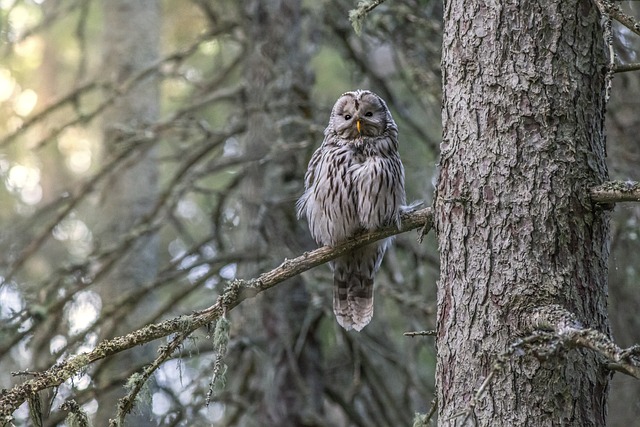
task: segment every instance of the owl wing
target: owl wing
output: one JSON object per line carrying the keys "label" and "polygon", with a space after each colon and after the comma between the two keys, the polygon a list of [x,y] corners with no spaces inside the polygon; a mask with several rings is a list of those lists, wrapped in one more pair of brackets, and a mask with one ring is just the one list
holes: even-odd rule
{"label": "owl wing", "polygon": [[305,191],[296,204],[297,216],[299,220],[302,216],[306,216],[306,212],[308,200],[310,193],[310,189],[314,188],[316,178],[315,171],[322,157],[322,145],[313,154],[308,165],[308,167],[304,177],[304,185]]}

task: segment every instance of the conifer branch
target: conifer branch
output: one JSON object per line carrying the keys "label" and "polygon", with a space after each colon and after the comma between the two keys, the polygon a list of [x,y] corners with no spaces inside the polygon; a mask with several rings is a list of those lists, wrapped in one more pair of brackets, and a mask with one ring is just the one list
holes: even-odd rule
{"label": "conifer branch", "polygon": [[[430,207],[402,214],[400,228],[390,226],[368,233],[360,234],[333,248],[325,246],[292,259],[285,259],[281,265],[250,280],[232,280],[211,307],[188,315],[184,315],[158,323],[145,326],[128,334],[103,341],[93,350],[69,358],[42,372],[30,372],[32,378],[7,390],[0,391],[0,420],[10,422],[13,413],[20,405],[34,396],[40,391],[58,386],[77,375],[90,364],[140,345],[174,334],[178,334],[171,342],[172,351],[178,348],[180,343],[199,328],[217,320],[242,302],[286,280],[312,268],[327,262],[355,249],[385,238],[419,228],[429,231],[433,224],[433,215]],[[165,356],[157,360],[165,360]]]}
{"label": "conifer branch", "polygon": [[633,181],[610,181],[590,189],[590,194],[591,198],[594,203],[608,204],[617,202],[640,201],[640,183]]}

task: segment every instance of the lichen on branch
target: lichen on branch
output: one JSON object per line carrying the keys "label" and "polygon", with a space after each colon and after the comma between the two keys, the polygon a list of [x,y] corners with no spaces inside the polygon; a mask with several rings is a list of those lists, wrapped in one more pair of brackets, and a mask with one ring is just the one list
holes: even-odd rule
{"label": "lichen on branch", "polygon": [[[433,223],[432,209],[429,207],[411,212],[406,212],[401,215],[401,227],[391,225],[372,232],[359,234],[335,247],[325,246],[303,254],[293,259],[285,259],[280,266],[264,273],[255,279],[231,281],[212,306],[188,315],[183,315],[158,323],[148,325],[122,336],[103,341],[97,345],[95,349],[67,359],[42,372],[33,373],[34,377],[8,390],[0,390],[0,420],[10,420],[14,411],[23,403],[40,391],[56,387],[75,376],[92,363],[130,349],[176,333],[168,346],[163,347],[151,370],[145,370],[143,377],[148,378],[154,370],[176,350],[184,340],[200,327],[216,321],[243,301],[305,271],[334,259],[349,251],[388,237],[420,228],[424,234],[429,231]],[[127,400],[120,403],[125,405],[121,414],[125,414],[131,409]],[[136,397],[138,384],[130,397]]]}

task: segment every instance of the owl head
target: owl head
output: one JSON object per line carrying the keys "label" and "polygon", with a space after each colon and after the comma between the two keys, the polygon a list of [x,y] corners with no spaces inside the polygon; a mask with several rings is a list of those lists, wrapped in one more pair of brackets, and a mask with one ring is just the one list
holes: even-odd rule
{"label": "owl head", "polygon": [[332,110],[329,127],[327,128],[327,132],[335,134],[345,139],[359,139],[363,136],[374,137],[382,135],[387,130],[388,126],[395,126],[390,113],[385,103],[379,96],[372,92],[367,90],[358,90],[343,93],[335,104]]}

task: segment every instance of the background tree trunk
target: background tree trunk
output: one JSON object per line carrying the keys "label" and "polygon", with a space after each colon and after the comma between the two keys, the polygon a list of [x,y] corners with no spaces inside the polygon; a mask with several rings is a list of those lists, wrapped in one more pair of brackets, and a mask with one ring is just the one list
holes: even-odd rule
{"label": "background tree trunk", "polygon": [[[160,15],[160,3],[156,0],[129,1],[125,0],[111,0],[102,3],[104,17],[103,66],[105,76],[116,85],[121,85],[158,60],[161,24]],[[99,245],[106,247],[121,242],[122,236],[139,224],[155,205],[158,191],[158,175],[155,148],[142,153],[136,162],[124,165],[110,180],[102,191],[100,203],[101,217],[107,220],[100,226]],[[104,153],[107,159],[144,139],[143,128],[159,118],[159,89],[156,76],[151,75],[135,86],[106,111],[102,121]],[[123,253],[109,275],[99,285],[103,308],[113,309],[113,305],[126,293],[152,281],[157,272],[158,238],[156,233],[138,238],[133,245],[124,249],[129,251],[126,257]],[[98,369],[99,404],[96,420],[102,425],[116,415],[118,399],[124,394],[123,381],[141,365],[152,358],[155,352],[151,347],[145,347],[111,359]],[[143,316],[151,311],[153,297],[146,296],[144,303],[136,307],[124,307],[105,323],[101,332],[103,336],[113,336],[127,332],[143,323]],[[150,401],[137,406],[136,413],[127,418],[127,422],[136,426],[155,425],[151,417],[142,413],[150,409]]]}
{"label": "background tree trunk", "polygon": [[[443,138],[435,210],[441,262],[438,302],[437,372],[439,425],[457,425],[453,415],[465,409],[499,355],[525,331],[531,308],[555,303],[576,314],[583,325],[608,332],[607,303],[608,215],[591,204],[586,189],[606,179],[603,125],[603,42],[597,9],[590,1],[519,2],[506,4],[456,0],[446,3],[443,49]],[[511,360],[481,396],[474,411],[480,425],[503,426],[566,425],[605,426],[606,398],[609,375],[589,351],[571,351],[563,359],[541,362],[529,356]]]}
{"label": "background tree trunk", "polygon": [[[612,218],[611,262],[609,271],[611,324],[613,337],[619,345],[626,347],[640,342],[640,298],[638,288],[640,273],[638,258],[640,251],[640,239],[638,235],[640,220],[640,207],[636,204],[620,204],[616,205]],[[629,110],[629,103],[638,98],[631,94],[640,91],[640,71],[615,74],[611,101],[608,105],[607,126],[607,134],[610,141],[608,145],[608,159],[612,180],[637,180],[640,160],[640,145],[636,136],[640,134],[640,115],[636,110]],[[640,418],[640,381],[628,376],[616,374],[613,378],[610,397],[608,426],[631,426],[636,424]],[[628,63],[637,60],[633,52],[638,52],[640,48],[638,37],[623,30],[618,33],[616,39],[620,40],[617,51],[619,61]],[[626,10],[632,14],[634,10]]]}
{"label": "background tree trunk", "polygon": [[[247,132],[243,142],[244,155],[256,160],[244,169],[245,175],[240,190],[241,215],[239,230],[241,247],[265,258],[262,269],[268,265],[272,266],[310,245],[308,235],[295,218],[294,206],[305,170],[303,151],[291,149],[310,138],[308,125],[304,121],[310,119],[309,97],[314,78],[309,70],[309,46],[303,43],[301,4],[300,0],[259,0],[245,3],[245,23],[250,45],[245,72],[247,100]],[[319,418],[322,406],[321,354],[316,330],[319,310],[314,315],[309,309],[310,297],[302,277],[298,276],[259,298],[259,310],[249,306],[243,310],[243,325],[264,343],[265,358],[250,363],[258,363],[262,372],[257,391],[261,399],[256,419],[259,425],[286,427],[309,425]],[[244,263],[238,271],[239,278],[253,277],[261,270],[254,264]]]}

